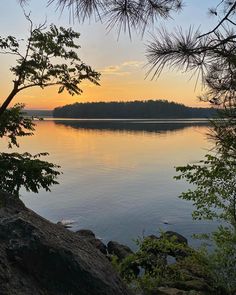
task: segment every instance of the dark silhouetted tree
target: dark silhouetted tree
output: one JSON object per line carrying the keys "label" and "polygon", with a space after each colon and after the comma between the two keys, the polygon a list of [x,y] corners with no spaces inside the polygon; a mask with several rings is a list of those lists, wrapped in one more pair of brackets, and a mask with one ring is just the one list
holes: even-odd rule
{"label": "dark silhouetted tree", "polygon": [[44,25],[34,28],[29,16],[26,16],[30,24],[30,35],[26,43],[26,49],[24,53],[21,52],[19,42],[15,37],[11,36],[4,38],[0,38],[0,53],[5,54],[11,54],[17,57],[16,65],[10,69],[14,75],[13,88],[9,95],[0,107],[0,116],[6,109],[12,100],[20,91],[37,86],[43,88],[51,86],[59,86],[58,92],[60,93],[66,90],[72,95],[77,94],[81,94],[82,91],[79,85],[83,80],[88,80],[97,85],[100,74],[93,70],[87,65],[80,60],[76,51],[80,47],[76,42],[81,35],[70,28],[66,29],[62,27],[58,28],[54,25],[49,26],[51,27],[47,31]]}
{"label": "dark silhouetted tree", "polygon": [[[52,24],[48,31],[44,25],[34,28],[29,16],[26,17],[30,23],[30,35],[26,42],[26,50],[22,53],[20,49],[20,43],[15,37],[9,36],[5,38],[0,37],[0,53],[15,55],[17,59],[16,65],[10,68],[14,75],[13,87],[8,97],[5,99],[0,108],[0,138],[7,137],[9,140],[9,147],[18,146],[17,137],[33,135],[34,125],[32,118],[27,118],[23,112],[23,105],[17,105],[7,110],[7,108],[17,94],[26,89],[39,86],[43,89],[50,86],[58,86],[58,92],[60,93],[66,90],[72,95],[81,93],[80,83],[84,80],[88,80],[97,85],[98,83],[100,74],[93,70],[79,59],[77,52],[79,46],[76,42],[80,35],[71,29],[58,28]],[[40,153],[36,155],[32,155],[28,153],[0,153],[0,188],[13,194],[19,196],[20,189],[22,186],[27,190],[37,193],[40,188],[49,190],[51,185],[57,183],[56,178],[60,174],[57,170],[58,166],[40,159],[43,156],[48,155],[45,153]]]}

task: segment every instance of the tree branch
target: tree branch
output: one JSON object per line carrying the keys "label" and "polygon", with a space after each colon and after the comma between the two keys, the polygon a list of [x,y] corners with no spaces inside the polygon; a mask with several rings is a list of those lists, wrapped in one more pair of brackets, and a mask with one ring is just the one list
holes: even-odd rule
{"label": "tree branch", "polygon": [[215,27],[210,31],[206,33],[199,36],[198,38],[202,38],[203,37],[209,35],[213,33],[222,25],[224,21],[228,20],[228,18],[232,12],[234,9],[235,11],[236,5],[236,0],[233,5],[231,7],[228,12],[221,20],[217,25],[216,27]]}

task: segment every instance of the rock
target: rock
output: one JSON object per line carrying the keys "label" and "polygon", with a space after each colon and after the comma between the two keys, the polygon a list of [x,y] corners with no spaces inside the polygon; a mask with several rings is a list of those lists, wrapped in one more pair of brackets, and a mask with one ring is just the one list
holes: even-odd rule
{"label": "rock", "polygon": [[[108,253],[111,255],[113,255],[117,256],[119,262],[120,262],[127,257],[135,253],[127,246],[114,241],[110,241],[107,246]],[[133,273],[133,274],[136,278],[139,274],[140,272],[139,264],[138,266],[136,262],[134,262],[130,264],[130,269]]]}
{"label": "rock", "polygon": [[[183,236],[175,232],[171,231],[167,231],[159,237],[155,235],[150,235],[144,238],[144,243],[147,242],[145,248],[148,253],[153,255],[152,259],[150,259],[151,263],[150,265],[145,267],[152,268],[156,262],[156,267],[159,264],[165,265],[168,261],[167,257],[170,256],[174,257],[176,260],[181,260],[185,257],[186,257],[191,253],[193,252],[193,248],[192,250],[188,245],[188,240]],[[169,246],[166,247],[161,244],[166,241],[163,239],[167,239],[168,245],[170,240],[171,241],[173,242],[170,248]]]}
{"label": "rock", "polygon": [[91,244],[95,246],[95,248],[96,248],[101,252],[106,255],[107,253],[107,246],[99,239],[95,238],[95,239],[88,240]]}
{"label": "rock", "polygon": [[152,234],[152,235],[147,236],[146,238],[153,240],[159,240],[160,238],[155,235]]}
{"label": "rock", "polygon": [[117,256],[119,261],[121,261],[128,256],[132,254],[133,254],[133,252],[128,246],[120,244],[120,243],[114,241],[110,241],[107,245],[108,253],[112,255],[116,255]]}
{"label": "rock", "polygon": [[20,200],[6,193],[0,192],[0,294],[3,295],[88,295],[129,295],[130,293],[105,256],[94,248],[90,243],[78,235],[52,223],[41,217],[32,211],[26,208]]}
{"label": "rock", "polygon": [[[166,231],[162,236],[161,234],[160,239],[165,238],[173,242],[173,246],[166,254],[175,258],[177,259],[175,260],[180,260],[186,257],[191,253],[192,253],[192,249],[188,246],[188,241],[185,237],[178,233],[173,231]],[[176,247],[174,246],[175,244],[176,246]]]}
{"label": "rock", "polygon": [[107,253],[107,248],[106,246],[100,239],[96,238],[94,233],[90,230],[86,229],[83,229],[76,232],[76,234],[87,241],[91,244],[97,249],[101,252],[106,255]]}
{"label": "rock", "polygon": [[158,288],[152,295],[183,295],[188,294],[185,291],[174,288],[162,287]]}
{"label": "rock", "polygon": [[88,229],[82,229],[77,231],[76,230],[77,235],[84,237],[86,237],[95,238],[95,234],[93,233],[94,232]]}
{"label": "rock", "polygon": [[102,253],[106,255],[107,255],[107,248],[105,244],[99,239],[95,238],[85,238],[87,242],[88,242],[92,245]]}
{"label": "rock", "polygon": [[192,280],[180,282],[175,283],[175,286],[178,288],[180,288],[187,291],[193,290],[198,291],[211,292],[212,290],[208,284],[203,280],[198,279],[194,279]]}
{"label": "rock", "polygon": [[166,230],[165,235],[167,238],[171,238],[172,240],[172,237],[175,242],[176,240],[176,243],[185,244],[183,245],[188,245],[188,241],[185,237],[178,233],[173,231],[167,231]]}

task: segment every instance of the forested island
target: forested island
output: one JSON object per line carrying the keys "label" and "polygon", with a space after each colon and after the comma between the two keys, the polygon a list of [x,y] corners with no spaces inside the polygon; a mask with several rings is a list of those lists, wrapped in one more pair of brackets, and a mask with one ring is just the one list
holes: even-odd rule
{"label": "forested island", "polygon": [[108,118],[106,119],[135,118],[144,119],[151,118],[207,118],[211,117],[215,114],[216,110],[212,108],[198,108],[188,107],[182,104],[166,101],[168,100],[148,100],[146,101],[138,101],[116,102],[100,102],[80,103],[76,103],[55,108],[53,111],[53,116],[60,118]]}

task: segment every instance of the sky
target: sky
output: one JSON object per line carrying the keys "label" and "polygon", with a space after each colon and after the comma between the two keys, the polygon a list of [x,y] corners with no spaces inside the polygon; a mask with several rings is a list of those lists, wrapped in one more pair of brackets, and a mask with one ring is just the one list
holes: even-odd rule
{"label": "sky", "polygon": [[[205,107],[206,103],[199,102],[198,96],[204,91],[200,82],[196,84],[196,77],[191,78],[191,74],[165,69],[159,79],[151,80],[151,76],[145,77],[148,70],[146,56],[146,45],[150,39],[151,34],[155,34],[157,29],[165,26],[170,30],[181,26],[186,31],[191,24],[205,32],[214,25],[217,20],[207,14],[208,8],[213,7],[217,4],[218,0],[185,0],[185,5],[183,11],[177,14],[173,14],[173,18],[165,21],[159,20],[154,27],[148,29],[143,37],[133,34],[131,41],[128,35],[121,34],[118,40],[117,30],[107,31],[106,25],[92,19],[82,24],[76,20],[72,21],[67,10],[62,12],[56,9],[55,5],[47,6],[47,0],[30,0],[24,10],[31,13],[31,18],[35,25],[45,22],[72,28],[81,33],[79,55],[81,59],[101,74],[100,86],[96,86],[88,82],[84,82],[81,86],[83,90],[82,95],[71,96],[65,92],[58,94],[57,88],[53,87],[42,90],[41,88],[28,89],[19,93],[13,103],[25,103],[27,109],[52,109],[56,107],[77,102],[106,101],[122,101],[156,99],[165,99],[191,106]],[[0,36],[12,35],[20,39],[27,38],[29,31],[29,25],[17,0],[0,0]],[[0,55],[1,62],[0,81],[1,96],[0,103],[2,103],[11,90],[13,77],[8,69],[16,63],[14,56]]]}

